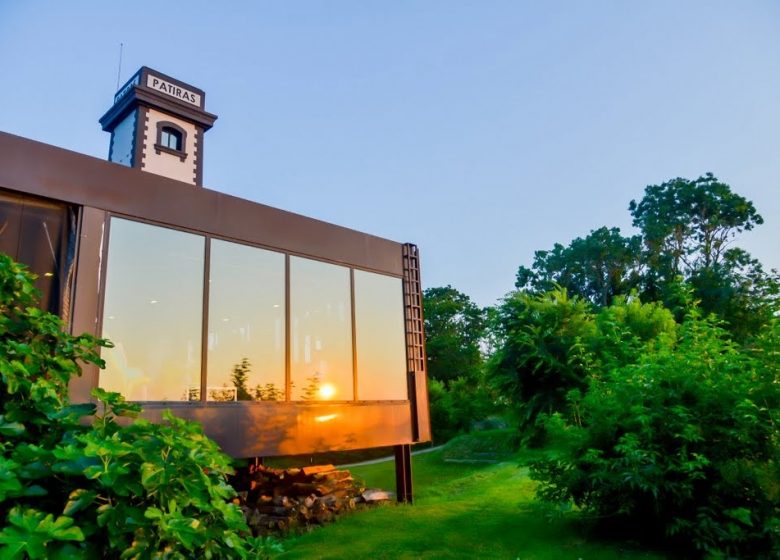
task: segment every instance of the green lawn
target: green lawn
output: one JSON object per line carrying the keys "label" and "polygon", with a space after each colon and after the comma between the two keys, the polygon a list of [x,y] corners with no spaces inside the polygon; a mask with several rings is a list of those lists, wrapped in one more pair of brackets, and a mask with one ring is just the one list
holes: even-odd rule
{"label": "green lawn", "polygon": [[[284,541],[285,552],[278,559],[304,558],[309,559],[416,559],[421,558],[559,560],[659,559],[665,556],[644,551],[629,543],[601,542],[586,540],[573,520],[548,521],[542,513],[532,505],[534,484],[527,476],[527,469],[518,467],[516,460],[493,465],[444,462],[442,450],[413,457],[415,500],[414,506],[387,505],[345,516],[336,523]],[[368,486],[394,489],[393,462],[352,468],[353,475],[363,478]]]}

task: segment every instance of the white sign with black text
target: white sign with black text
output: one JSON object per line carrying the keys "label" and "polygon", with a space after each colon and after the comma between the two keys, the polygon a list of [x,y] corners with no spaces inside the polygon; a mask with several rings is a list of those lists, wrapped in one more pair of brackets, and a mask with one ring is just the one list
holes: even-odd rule
{"label": "white sign with black text", "polygon": [[184,101],[194,105],[200,108],[200,95],[181,87],[171,83],[159,77],[152,74],[147,75],[147,87],[166,94],[182,101]]}

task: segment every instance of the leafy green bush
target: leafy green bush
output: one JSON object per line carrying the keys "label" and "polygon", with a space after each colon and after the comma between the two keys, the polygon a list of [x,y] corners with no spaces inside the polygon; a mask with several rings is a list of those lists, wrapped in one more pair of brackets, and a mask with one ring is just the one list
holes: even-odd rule
{"label": "leafy green bush", "polygon": [[[96,389],[93,393],[101,408],[91,403],[70,405],[67,396],[68,380],[79,372],[78,361],[102,365],[96,349],[109,343],[87,335],[74,337],[65,333],[60,319],[38,309],[32,275],[5,255],[0,255],[0,482],[0,558],[247,558],[264,544],[252,538],[238,507],[228,501],[236,494],[225,478],[231,472],[230,461],[197,425],[166,414],[161,425],[140,420],[121,426],[116,417],[135,417],[139,406],[125,402],[121,395]],[[93,416],[91,424],[81,422],[86,416]]]}
{"label": "leafy green bush", "polygon": [[549,293],[537,296],[516,292],[508,297],[500,308],[497,327],[500,344],[490,363],[491,376],[500,393],[511,401],[517,411],[521,432],[534,435],[536,419],[541,414],[563,410],[566,405],[566,394],[573,389],[586,389],[587,376],[595,358],[588,344],[595,334],[596,327],[589,303],[577,297],[569,298],[565,289],[557,288]]}
{"label": "leafy green bush", "polygon": [[434,441],[438,443],[447,441],[459,434],[468,432],[477,421],[483,420],[496,410],[493,395],[479,375],[478,381],[466,379],[462,377],[452,380],[449,384],[432,378],[428,381],[430,414]]}
{"label": "leafy green bush", "polygon": [[571,446],[564,458],[537,462],[532,469],[533,476],[541,482],[539,496],[550,503],[573,502],[613,531],[634,531],[647,538],[665,538],[677,546],[687,546],[711,557],[773,557],[780,552],[780,381],[778,355],[780,327],[774,322],[749,350],[737,347],[713,319],[702,319],[694,309],[679,328],[679,338],[646,349],[635,363],[625,364],[591,379],[586,395],[571,395],[578,400],[579,423],[566,421],[561,415],[551,417],[546,427]]}
{"label": "leafy green bush", "polygon": [[646,349],[674,336],[677,327],[671,313],[658,304],[640,302],[637,296],[616,296],[610,306],[596,310],[586,301],[578,297],[569,297],[565,289],[557,288],[548,293],[539,295],[517,292],[508,297],[498,311],[498,347],[489,364],[491,377],[502,395],[510,399],[518,415],[521,430],[529,443],[538,444],[543,441],[545,430],[537,420],[540,416],[560,412],[576,417],[577,411],[571,397],[587,391],[589,377],[600,375],[611,368],[635,362]]}

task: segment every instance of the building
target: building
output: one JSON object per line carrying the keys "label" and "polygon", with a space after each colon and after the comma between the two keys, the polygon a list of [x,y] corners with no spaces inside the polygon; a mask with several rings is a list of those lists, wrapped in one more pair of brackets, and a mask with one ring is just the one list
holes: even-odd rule
{"label": "building", "polygon": [[206,432],[234,457],[261,457],[395,445],[399,500],[411,499],[410,444],[430,440],[418,251],[414,245],[398,243],[202,188],[204,134],[217,118],[206,111],[204,91],[143,66],[117,93],[112,106],[99,122],[111,136],[108,162],[0,132],[0,249],[28,265],[37,275],[44,308],[61,315],[74,333],[87,332],[113,340],[115,347],[103,351],[106,370],[89,367],[71,384],[71,399],[84,402],[96,386],[122,392],[128,399],[143,402],[144,416],[155,421],[165,409],[203,424]]}

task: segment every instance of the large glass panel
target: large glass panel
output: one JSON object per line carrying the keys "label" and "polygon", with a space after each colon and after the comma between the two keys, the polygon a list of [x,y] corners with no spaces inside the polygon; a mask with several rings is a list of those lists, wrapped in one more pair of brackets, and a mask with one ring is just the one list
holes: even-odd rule
{"label": "large glass panel", "polygon": [[400,279],[357,270],[354,274],[358,400],[408,400],[408,394],[406,372],[406,353],[403,308],[402,284]]}
{"label": "large glass panel", "polygon": [[67,319],[68,303],[67,299],[71,278],[72,265],[75,249],[76,211],[65,204],[32,197],[12,195],[0,192],[0,250],[25,265],[38,276],[35,285],[41,292],[40,307],[55,314],[60,314]]}
{"label": "large glass panel", "polygon": [[100,376],[100,386],[108,390],[118,391],[130,400],[199,400],[200,388],[204,253],[204,240],[201,236],[112,217],[111,221],[104,306],[102,336],[113,341],[116,347],[102,351],[107,366]]}
{"label": "large glass panel", "polygon": [[349,268],[296,257],[290,257],[291,350],[292,400],[325,401],[353,400],[353,375]]}
{"label": "large glass panel", "polygon": [[10,256],[15,259],[18,259],[17,254],[23,203],[23,199],[16,195],[0,191],[0,251]]}
{"label": "large glass panel", "polygon": [[212,240],[210,263],[208,357],[207,366],[207,399],[219,401],[246,400],[284,400],[285,382],[285,266],[283,254],[219,240]]}

